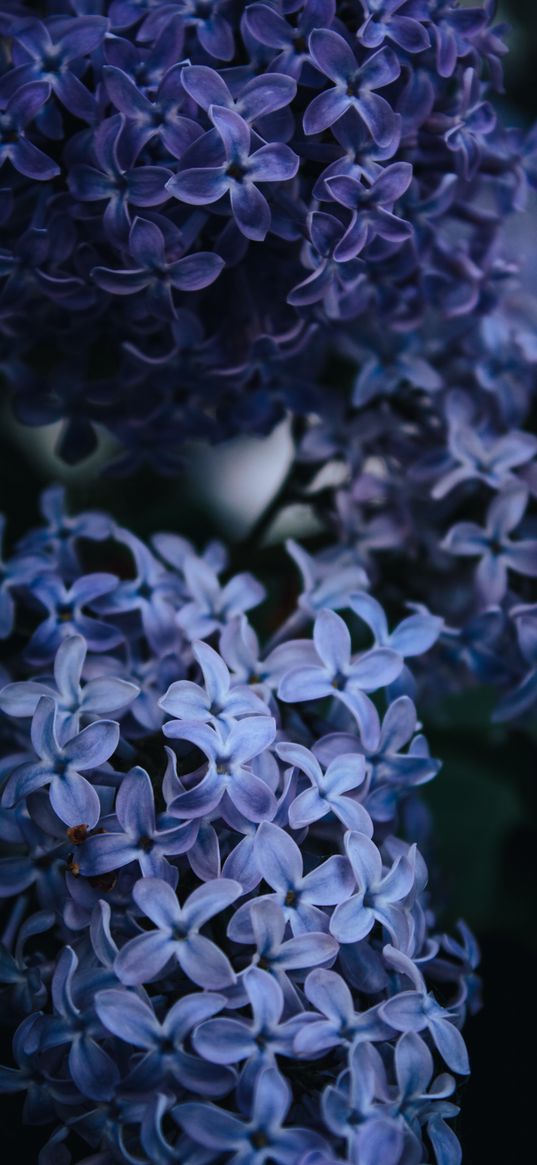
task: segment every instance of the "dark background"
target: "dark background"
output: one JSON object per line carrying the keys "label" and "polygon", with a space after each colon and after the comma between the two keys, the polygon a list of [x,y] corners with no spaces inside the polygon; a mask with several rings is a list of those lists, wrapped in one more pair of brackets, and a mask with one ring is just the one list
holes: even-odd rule
{"label": "dark background", "polygon": [[[463,915],[476,934],[482,950],[483,1010],[469,1021],[465,1031],[472,1062],[472,1076],[462,1091],[462,1110],[458,1125],[466,1165],[516,1165],[537,1160],[536,1074],[534,1066],[535,1004],[531,1001],[537,984],[537,934],[535,902],[537,879],[537,789],[535,725],[526,730],[490,726],[491,694],[482,690],[447,700],[426,728],[433,754],[444,758],[443,775],[426,791],[427,802],[434,816],[437,848],[434,892],[447,928]],[[201,502],[195,482],[188,486],[142,474],[129,481],[109,483],[102,479],[69,478],[69,492],[74,507],[101,506],[144,537],[157,529],[178,529],[198,542],[226,532],[206,503]],[[511,51],[505,62],[506,93],[501,100],[504,118],[511,124],[529,125],[537,115],[537,0],[510,0],[500,5],[499,14],[512,24]],[[38,456],[31,439],[22,445],[5,421],[0,439],[0,507],[8,517],[11,542],[37,520],[37,494],[54,473]],[[0,1145],[5,1165],[18,1161],[36,1162],[44,1131],[20,1130],[20,1099],[3,1097]],[[288,584],[289,564],[280,549],[271,547],[256,563],[264,577],[268,572],[280,597]],[[236,564],[253,566],[248,552],[237,546]],[[1,1062],[10,1063],[9,1039],[2,1039]],[[535,229],[535,217],[528,219],[528,230]]]}

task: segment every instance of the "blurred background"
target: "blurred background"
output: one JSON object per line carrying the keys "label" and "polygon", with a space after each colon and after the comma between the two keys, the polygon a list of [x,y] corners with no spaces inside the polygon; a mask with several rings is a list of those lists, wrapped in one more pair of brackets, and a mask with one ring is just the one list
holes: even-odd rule
{"label": "blurred background", "polygon": [[[462,915],[477,934],[483,956],[484,1008],[466,1027],[474,1073],[463,1091],[459,1128],[466,1165],[513,1164],[529,1160],[535,1139],[534,1070],[527,1065],[534,1015],[529,995],[537,978],[537,936],[534,889],[537,884],[537,802],[535,725],[523,730],[490,725],[491,696],[485,690],[476,690],[445,701],[425,723],[433,754],[444,758],[443,774],[424,793],[436,826],[436,897],[446,929]],[[61,426],[34,431],[18,427],[6,412],[0,418],[0,508],[7,514],[10,543],[38,521],[38,494],[46,483],[60,479],[68,486],[71,509],[103,507],[142,537],[161,529],[180,531],[199,545],[215,535],[235,543],[234,567],[259,571],[280,607],[285,608],[297,585],[295,570],[280,545],[285,535],[304,538],[316,531],[309,512],[300,507],[271,529],[270,544],[256,551],[251,535],[285,477],[293,451],[289,428],[284,421],[268,439],[235,441],[214,451],[196,447],[187,451],[184,477],[177,481],[158,478],[148,472],[120,481],[103,478],[102,468],[112,449],[105,442],[82,467],[67,470],[53,453]],[[506,0],[498,6],[498,16],[511,24],[511,52],[505,61],[506,91],[501,100],[503,117],[509,124],[528,125],[537,117],[537,0]],[[32,1133],[23,1143],[14,1114],[13,1098],[9,1098],[9,1119],[1,1125],[6,1164],[22,1154],[30,1162],[38,1158]],[[537,219],[535,209],[521,224],[527,240],[537,244]]]}

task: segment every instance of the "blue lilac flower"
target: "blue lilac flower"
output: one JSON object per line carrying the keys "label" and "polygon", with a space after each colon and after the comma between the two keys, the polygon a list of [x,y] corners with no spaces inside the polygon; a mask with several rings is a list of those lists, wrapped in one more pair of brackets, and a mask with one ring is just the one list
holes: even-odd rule
{"label": "blue lilac flower", "polygon": [[[42,500],[43,522],[5,555],[5,577],[15,598],[3,645],[0,893],[8,911],[0,952],[0,995],[13,1037],[13,1056],[0,1070],[0,1091],[24,1093],[24,1120],[50,1127],[42,1161],[69,1163],[75,1133],[100,1164],[212,1160],[352,1162],[402,1161],[433,1153],[439,1165],[458,1161],[452,1092],[469,1067],[460,1027],[478,1003],[477,948],[466,928],[454,939],[436,930],[425,864],[413,840],[399,837],[398,807],[439,770],[418,721],[424,653],[461,657],[470,650],[460,631],[418,602],[410,608],[390,601],[390,618],[376,594],[376,567],[367,575],[349,543],[312,553],[291,545],[305,580],[295,608],[270,621],[270,640],[255,632],[247,614],[265,595],[255,575],[237,573],[220,543],[199,550],[176,534],[155,535],[151,547],[104,514],[68,514],[62,490],[53,489]],[[532,687],[534,611],[520,602],[511,612],[519,631],[505,683]],[[393,689],[404,662],[415,700]],[[484,660],[509,620],[499,613]],[[98,569],[128,556],[121,578]],[[89,542],[94,573],[86,575],[82,554]],[[43,604],[51,613],[36,633],[32,631]],[[363,652],[364,623],[374,646]],[[520,481],[503,487],[527,493]]]}

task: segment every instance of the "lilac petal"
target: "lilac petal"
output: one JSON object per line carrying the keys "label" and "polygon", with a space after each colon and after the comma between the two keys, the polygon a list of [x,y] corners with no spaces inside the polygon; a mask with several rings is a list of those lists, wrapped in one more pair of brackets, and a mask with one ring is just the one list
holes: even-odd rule
{"label": "lilac petal", "polygon": [[202,670],[209,703],[221,702],[227,695],[230,685],[230,678],[228,670],[220,655],[205,642],[199,642],[193,645],[193,653]]}
{"label": "lilac petal", "polygon": [[267,47],[284,49],[292,43],[292,29],[282,16],[267,4],[263,3],[250,3],[245,11],[245,22],[248,30],[254,38]]}
{"label": "lilac petal", "polygon": [[87,769],[97,768],[110,758],[115,751],[119,741],[119,726],[115,721],[107,720],[102,720],[89,725],[75,737],[67,742],[64,748],[65,757],[73,767],[83,771]]}
{"label": "lilac petal", "polygon": [[351,993],[347,985],[340,975],[332,971],[320,968],[314,970],[308,975],[305,985],[305,993],[309,1001],[324,1015],[337,1024],[348,1024],[354,1015],[354,1006]]}
{"label": "lilac petal", "polygon": [[50,764],[39,764],[30,763],[19,765],[7,780],[2,793],[2,806],[11,807],[18,801],[47,784],[51,778]]}
{"label": "lilac petal", "polygon": [[254,716],[235,724],[230,730],[227,742],[228,755],[232,757],[234,763],[245,763],[262,753],[272,742],[276,734],[276,723],[272,717],[262,716]]}
{"label": "lilac petal", "polygon": [[102,267],[96,267],[91,270],[91,277],[98,286],[113,295],[130,295],[139,293],[147,287],[149,279],[146,270],[114,270]]}
{"label": "lilac petal", "polygon": [[288,106],[295,97],[297,89],[297,82],[292,78],[279,73],[267,72],[251,79],[240,92],[240,105],[246,118],[252,121]]}
{"label": "lilac petal", "polygon": [[537,540],[531,540],[527,539],[511,543],[505,553],[505,560],[508,566],[518,573],[531,577],[537,577]]}
{"label": "lilac petal", "polygon": [[497,494],[489,508],[487,523],[487,531],[494,540],[501,540],[517,526],[524,516],[528,500],[528,493],[525,486],[517,482],[506,487],[501,493]]}
{"label": "lilac petal", "polygon": [[329,925],[330,933],[341,943],[355,943],[366,937],[374,925],[375,916],[372,910],[363,906],[363,894],[358,894],[339,904],[334,911]]}
{"label": "lilac petal", "polygon": [[176,956],[184,973],[195,983],[199,986],[211,990],[230,986],[237,980],[232,967],[226,955],[212,942],[203,936],[195,933],[176,945]]}
{"label": "lilac petal", "polygon": [[90,829],[94,828],[99,820],[101,810],[98,796],[92,785],[78,773],[67,770],[62,776],[53,776],[50,787],[50,801],[53,809],[60,819],[71,827],[83,824]]}
{"label": "lilac petal", "polygon": [[297,702],[320,699],[328,695],[334,695],[334,690],[330,681],[323,669],[318,666],[307,666],[294,668],[285,674],[279,685],[278,692],[278,698],[286,702]]}
{"label": "lilac petal", "polygon": [[197,786],[178,795],[173,801],[170,807],[171,814],[179,818],[196,818],[211,812],[219,803],[224,793],[224,788],[221,778],[214,768],[211,768],[207,774]]}
{"label": "lilac petal", "polygon": [[224,1150],[238,1148],[244,1143],[244,1126],[242,1122],[224,1110],[215,1106],[204,1103],[189,1102],[179,1104],[174,1107],[173,1114],[177,1122],[195,1142],[220,1153]]}
{"label": "lilac petal", "polygon": [[432,1039],[437,1049],[449,1068],[458,1074],[465,1075],[469,1073],[470,1069],[467,1050],[464,1040],[459,1030],[447,1020],[440,1019],[430,1022],[429,1028]]}
{"label": "lilac petal", "polygon": [[333,675],[346,671],[349,663],[351,651],[351,641],[349,632],[342,618],[334,612],[328,609],[321,610],[315,621],[313,639],[318,654],[329,672]]}
{"label": "lilac petal", "polygon": [[92,713],[102,713],[106,711],[115,711],[122,708],[131,703],[140,694],[140,689],[136,684],[116,677],[92,679],[85,685],[80,706],[82,711]]}
{"label": "lilac petal", "polygon": [[152,1048],[159,1037],[160,1026],[151,1007],[133,993],[116,989],[100,991],[95,998],[95,1009],[100,1020],[110,1032],[126,1042],[141,1048]]}
{"label": "lilac petal", "polygon": [[187,204],[198,205],[204,205],[212,203],[221,198],[227,191],[229,187],[229,181],[225,173],[224,168],[220,166],[186,170],[181,171],[169,180],[166,187],[175,198]]}
{"label": "lilac petal", "polygon": [[120,951],[115,961],[114,968],[119,979],[127,986],[139,984],[150,981],[157,976],[177,950],[177,943],[159,931],[153,931],[139,935],[127,943]]}
{"label": "lilac petal", "polygon": [[[294,937],[283,944],[274,962],[277,967],[288,970],[312,968],[331,960],[337,955],[338,945],[334,938],[322,932],[311,932]],[[252,920],[254,915],[252,910]]]}
{"label": "lilac petal", "polygon": [[349,673],[349,687],[351,691],[355,685],[362,691],[371,691],[389,684],[399,676],[403,666],[401,656],[397,653],[387,648],[374,648],[352,663]]}
{"label": "lilac petal", "polygon": [[461,1165],[462,1159],[462,1151],[461,1146],[454,1132],[445,1122],[439,1114],[432,1117],[427,1123],[427,1131],[433,1147],[438,1165]]}
{"label": "lilac petal", "polygon": [[138,839],[147,836],[152,836],[155,830],[155,813],[153,791],[150,778],[143,768],[136,766],[123,779],[117,794],[115,811],[119,821],[124,830],[134,838]]}
{"label": "lilac petal", "polygon": [[275,816],[277,804],[274,795],[264,781],[247,770],[243,770],[234,774],[228,786],[227,792],[237,809],[250,821],[261,822],[266,820],[270,821]]}
{"label": "lilac petal", "polygon": [[306,790],[297,797],[289,808],[289,823],[292,829],[300,829],[322,818],[331,810],[332,806],[326,798],[321,796],[316,788],[311,788]]}
{"label": "lilac petal", "polygon": [[134,221],[129,236],[129,249],[139,267],[150,269],[159,266],[163,266],[165,262],[164,238],[159,228],[153,223],[138,216]]}
{"label": "lilac petal", "polygon": [[406,659],[424,653],[436,642],[442,630],[443,620],[437,616],[420,614],[414,614],[403,620],[394,631],[390,640],[392,648]]}
{"label": "lilac petal", "polygon": [[165,930],[173,931],[182,921],[180,907],[174,890],[162,880],[154,878],[147,878],[137,882],[133,889],[133,896],[136,903],[139,907],[155,925]]}
{"label": "lilac petal", "polygon": [[182,915],[185,925],[189,928],[199,929],[202,925],[237,899],[242,894],[242,888],[239,883],[229,879],[218,878],[195,889],[189,897],[183,908]]}
{"label": "lilac petal", "polygon": [[75,635],[65,639],[59,646],[54,663],[54,678],[59,691],[65,694],[68,700],[74,702],[78,701],[80,690],[80,680],[83,666],[87,651],[87,645],[82,636]]}
{"label": "lilac petal", "polygon": [[256,182],[286,181],[292,179],[297,174],[299,163],[299,158],[287,145],[275,143],[261,147],[252,155],[249,165],[249,177]]}
{"label": "lilac petal", "polygon": [[301,900],[319,905],[333,905],[342,901],[350,896],[354,887],[354,878],[346,858],[340,855],[333,855],[306,876],[302,883]]}
{"label": "lilac petal", "polygon": [[32,720],[31,731],[31,743],[37,755],[54,763],[59,751],[55,732],[56,708],[54,700],[47,696],[42,696],[39,701]]}
{"label": "lilac petal", "polygon": [[347,110],[351,103],[351,99],[344,93],[336,89],[330,89],[319,94],[310,102],[303,116],[303,127],[305,135],[311,135],[323,132],[334,124]]}
{"label": "lilac petal", "polygon": [[377,145],[381,147],[388,145],[392,139],[397,122],[397,118],[388,102],[378,94],[369,92],[361,92],[359,101],[357,105],[360,115]]}
{"label": "lilac petal", "polygon": [[296,886],[302,877],[302,858],[298,847],[285,831],[273,824],[264,821],[259,827],[256,835],[255,846],[256,861],[263,877],[273,889],[285,892],[291,887]]}
{"label": "lilac petal", "polygon": [[359,592],[352,595],[350,599],[350,607],[370,628],[376,640],[379,644],[383,644],[387,642],[388,636],[388,624],[383,609],[378,601],[365,592]]}
{"label": "lilac petal", "polygon": [[168,270],[169,277],[173,286],[180,290],[187,291],[193,291],[202,289],[212,284],[224,268],[225,263],[221,256],[205,252],[200,252],[184,257],[171,264]]}
{"label": "lilac petal", "polygon": [[250,149],[251,134],[249,126],[239,114],[234,110],[218,106],[210,106],[209,115],[223,142],[227,160],[233,162],[248,156]]}
{"label": "lilac petal", "polygon": [[100,833],[88,839],[77,858],[81,873],[85,876],[94,876],[118,869],[138,858],[139,852],[131,839],[123,834],[112,832],[108,833]]}
{"label": "lilac petal", "polygon": [[271,220],[271,214],[269,205],[263,194],[252,184],[248,182],[234,182],[230,189],[230,196],[233,213],[238,227],[245,237],[254,241],[263,241],[270,228]]}
{"label": "lilac petal", "polygon": [[226,1065],[235,1064],[257,1052],[256,1042],[247,1024],[238,1020],[222,1018],[208,1021],[196,1029],[193,1038],[193,1043],[197,1053],[212,1063]]}
{"label": "lilac petal", "polygon": [[366,694],[354,688],[353,692],[339,692],[338,697],[354,715],[359,725],[361,738],[364,748],[371,752],[375,752],[378,746],[380,735],[380,720],[375,706]]}
{"label": "lilac petal", "polygon": [[128,117],[133,119],[153,116],[151,103],[140,91],[134,83],[123,70],[111,65],[103,65],[102,74],[106,90],[113,105]]}
{"label": "lilac petal", "polygon": [[507,590],[507,567],[505,557],[493,554],[485,554],[478,566],[476,573],[476,585],[486,605],[494,605],[501,602]]}
{"label": "lilac petal", "polygon": [[95,1100],[110,1100],[113,1096],[119,1080],[119,1071],[115,1063],[110,1057],[93,1039],[86,1037],[73,1040],[69,1054],[69,1068],[74,1081],[83,1095]]}
{"label": "lilac petal", "polygon": [[247,992],[255,1019],[256,1027],[261,1030],[269,1030],[278,1024],[281,1016],[284,1004],[283,993],[278,983],[270,974],[258,967],[250,966],[244,973],[242,981]]}
{"label": "lilac petal", "polygon": [[53,690],[43,683],[35,681],[23,681],[6,685],[0,692],[0,707],[7,715],[15,717],[31,717],[35,712],[41,696],[55,697]]}
{"label": "lilac petal", "polygon": [[276,751],[278,756],[288,763],[293,765],[298,768],[308,776],[313,783],[319,785],[322,781],[322,770],[316,758],[308,749],[301,745],[288,742],[283,742],[276,745]]}
{"label": "lilac petal", "polygon": [[211,1017],[223,1007],[226,1001],[224,996],[213,993],[203,993],[186,996],[178,1000],[170,1009],[162,1024],[162,1028],[166,1035],[176,1043],[181,1042],[190,1030]]}
{"label": "lilac petal", "polygon": [[377,886],[382,876],[382,861],[380,853],[374,842],[364,835],[350,832],[345,838],[345,848],[359,887],[365,892],[368,888]]}
{"label": "lilac petal", "polygon": [[378,892],[382,897],[385,902],[398,902],[405,898],[412,889],[415,881],[415,875],[413,866],[406,858],[401,856],[395,862],[392,868],[383,878],[379,886]]}
{"label": "lilac petal", "polygon": [[129,201],[136,206],[145,207],[161,206],[170,196],[166,191],[166,184],[172,176],[170,169],[158,166],[144,166],[130,172],[128,181]]}
{"label": "lilac petal", "polygon": [[380,205],[392,204],[406,192],[412,180],[413,171],[410,163],[401,162],[388,165],[375,180],[371,192],[374,202]]}
{"label": "lilac petal", "polygon": [[326,791],[330,796],[339,795],[355,789],[364,782],[365,774],[365,760],[359,753],[348,753],[340,756],[331,761],[325,773],[324,786]]}
{"label": "lilac petal", "polygon": [[253,1116],[256,1123],[262,1128],[271,1129],[275,1127],[278,1128],[285,1118],[291,1102],[291,1091],[287,1082],[276,1067],[268,1067],[260,1075],[255,1092],[253,1110]]}
{"label": "lilac petal", "polygon": [[410,1098],[425,1093],[433,1074],[433,1059],[427,1046],[421,1038],[414,1032],[407,1032],[400,1037],[395,1048],[395,1062],[397,1078],[402,1096]]}
{"label": "lilac petal", "polygon": [[232,105],[232,98],[226,83],[217,71],[206,66],[195,65],[184,68],[181,73],[181,82],[185,90],[200,107],[208,111],[211,105],[224,107]]}
{"label": "lilac petal", "polygon": [[199,685],[189,681],[184,680],[172,683],[165,694],[158,702],[160,707],[172,716],[189,720],[199,720],[207,722],[212,718],[208,707],[211,702],[204,691]]}
{"label": "lilac petal", "polygon": [[337,33],[329,29],[313,29],[309,39],[309,49],[314,62],[321,72],[335,82],[346,82],[358,71],[358,63],[352,50],[345,40]]}
{"label": "lilac petal", "polygon": [[382,1017],[397,1031],[405,1032],[409,1031],[418,1032],[424,1029],[427,1025],[427,1020],[424,1010],[424,996],[417,992],[409,991],[400,993],[382,1004],[380,1010]]}

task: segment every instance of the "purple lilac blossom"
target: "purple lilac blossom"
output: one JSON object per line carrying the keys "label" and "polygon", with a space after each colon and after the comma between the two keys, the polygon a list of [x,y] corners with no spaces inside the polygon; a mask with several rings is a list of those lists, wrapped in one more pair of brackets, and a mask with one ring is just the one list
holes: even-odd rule
{"label": "purple lilac blossom", "polygon": [[[450,1098],[469,1065],[460,1026],[477,1003],[475,942],[466,928],[458,939],[436,932],[427,886],[427,870],[418,848],[398,837],[402,802],[415,798],[414,786],[435,776],[440,764],[429,757],[412,699],[391,690],[406,658],[408,675],[437,639],[442,623],[423,610],[402,619],[391,633],[384,609],[368,592],[354,589],[366,576],[353,570],[333,579],[334,608],[300,601],[301,639],[284,623],[273,647],[259,641],[246,613],[264,598],[254,576],[230,576],[224,547],[212,542],[201,555],[183,538],[161,534],[149,546],[104,515],[67,515],[60,490],[43,498],[44,525],[26,535],[6,559],[6,577],[12,579],[15,634],[5,634],[5,683],[0,694],[3,736],[0,889],[9,913],[0,953],[0,988],[13,1038],[13,1063],[0,1067],[0,1092],[24,1094],[24,1121],[52,1126],[39,1160],[46,1163],[229,1162],[407,1162],[431,1153],[437,1165],[452,1165],[461,1152],[449,1121],[459,1111]],[[20,651],[19,636],[35,600],[27,581],[33,569],[49,580],[51,620],[67,594],[83,594],[89,613],[83,629],[71,621],[42,666]],[[97,572],[85,577],[78,554],[88,541],[103,567],[113,544],[133,559],[128,580]],[[380,709],[374,743],[368,748],[354,700],[373,686]],[[530,668],[534,610],[516,609],[521,649]],[[330,598],[295,546],[305,570],[305,593]],[[364,653],[355,643],[366,621],[376,644]],[[150,695],[158,715],[136,717],[136,705]],[[163,602],[173,639],[159,635]],[[93,627],[100,620],[109,633],[105,647]],[[342,674],[345,686],[333,688],[330,677]],[[311,679],[307,689],[297,682],[304,670]],[[206,616],[209,597],[219,617]]]}

